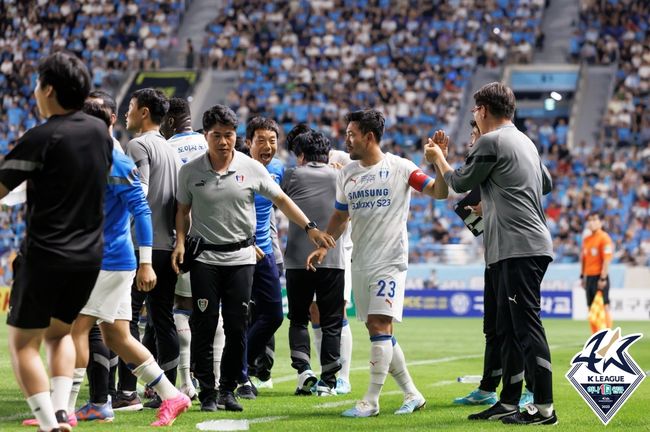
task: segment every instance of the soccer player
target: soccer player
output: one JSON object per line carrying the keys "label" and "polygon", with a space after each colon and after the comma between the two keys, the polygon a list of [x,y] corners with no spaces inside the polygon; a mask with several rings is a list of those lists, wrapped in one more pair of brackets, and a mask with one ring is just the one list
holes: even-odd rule
{"label": "soccer player", "polygon": [[[315,383],[317,396],[336,395],[337,373],[341,369],[340,353],[341,323],[343,319],[345,270],[343,245],[340,241],[318,266],[319,271],[315,273],[304,268],[305,259],[314,248],[296,225],[290,225],[288,234],[286,253],[286,274],[290,324],[289,331],[289,342],[292,362],[292,366],[298,373],[297,395],[309,395]],[[298,167],[288,170],[282,184],[283,189],[317,224],[326,225],[330,215],[329,206],[322,203],[335,201],[337,169],[328,166],[329,140],[321,133],[312,130],[293,138],[293,151],[298,160]],[[310,343],[308,327],[311,304],[315,294],[317,300],[322,341],[319,351],[321,370],[321,377],[318,381],[310,365]]]}
{"label": "soccer player", "polygon": [[[242,398],[249,399],[256,399],[256,390],[249,379],[248,373],[249,367],[253,371],[255,361],[265,350],[268,344],[283,321],[283,314],[281,288],[278,270],[274,254],[270,226],[273,204],[271,200],[259,194],[255,194],[256,232],[255,230],[256,246],[261,252],[255,267],[251,296],[251,318],[250,327],[248,331],[246,348],[247,362],[242,373],[241,384],[237,390],[237,395]],[[261,163],[267,170],[276,183],[280,185],[284,172],[284,165],[274,157],[277,151],[279,127],[274,120],[263,117],[254,117],[246,124],[246,145],[249,150],[251,158]]]}
{"label": "soccer player", "polygon": [[[156,275],[152,266],[152,251],[153,237],[150,210],[138,177],[136,166],[130,158],[114,149],[112,166],[105,198],[104,251],[101,270],[90,297],[71,328],[77,354],[74,373],[76,391],[71,393],[70,406],[74,407],[89,359],[88,336],[90,330],[98,320],[106,344],[129,366],[134,375],[156,390],[162,401],[157,420],[151,426],[169,426],[175,421],[176,417],[191,406],[190,398],[178,391],[165,375],[148,350],[130,334],[131,306],[131,287],[135,278],[135,284],[138,290],[148,292],[156,287]],[[130,233],[130,214],[135,220],[135,233],[139,246],[139,256],[136,273],[136,260]],[[109,411],[110,406],[107,402],[108,406],[88,406],[88,410],[79,412],[83,415],[91,415],[93,411]],[[107,111],[105,121],[110,125],[110,116]],[[112,420],[112,416],[103,416],[106,421]],[[96,102],[88,101],[85,106],[91,105]],[[88,107],[88,111],[96,111],[93,107]]]}
{"label": "soccer player", "polygon": [[[157,360],[172,384],[175,384],[179,359],[179,342],[173,315],[174,294],[177,276],[171,267],[171,254],[175,243],[174,222],[177,174],[181,164],[180,159],[174,150],[160,133],[159,128],[163,118],[169,108],[169,103],[165,95],[159,90],[145,88],[136,91],[132,94],[126,116],[126,129],[138,135],[126,145],[126,153],[134,162],[140,174],[140,180],[152,213],[154,236],[152,263],[157,279],[155,288],[147,292],[139,291],[135,286],[132,292],[132,307],[131,334],[138,339],[138,317],[143,304],[146,300],[155,333]],[[140,403],[136,391],[136,380],[125,362],[121,360],[119,368],[120,386],[113,408],[117,410],[135,409]],[[162,405],[160,397],[156,397],[144,405],[151,408],[158,408]]]}
{"label": "soccer player", "polygon": [[[468,416],[470,420],[501,420],[507,424],[556,424],[557,419],[553,406],[551,360],[544,329],[540,317],[540,284],[553,257],[552,243],[541,201],[542,195],[550,192],[552,183],[549,173],[542,163],[536,147],[528,137],[517,129],[512,122],[515,109],[515,96],[511,89],[501,83],[495,82],[485,85],[474,94],[475,106],[472,110],[474,118],[483,134],[473,147],[464,166],[454,172],[437,146],[426,145],[425,156],[443,173],[445,182],[457,192],[466,192],[480,185],[485,228],[484,235],[486,264],[490,267],[492,282],[496,285],[497,299],[497,334],[502,342],[501,361],[503,368],[500,401],[484,411]],[[520,399],[525,374],[534,394],[534,404],[520,412],[517,405]]]}
{"label": "soccer player", "polygon": [[[189,104],[186,99],[174,97],[169,100],[169,108],[161,123],[160,132],[166,138],[168,143],[177,153],[182,163],[184,164],[195,158],[204,154],[207,149],[207,143],[203,134],[193,131],[191,125],[191,113]],[[179,361],[178,370],[180,377],[180,388],[182,392],[192,399],[196,397],[196,390],[192,382],[190,372],[190,358],[191,332],[189,322],[192,311],[192,296],[189,273],[181,273],[178,277],[175,289],[175,293],[173,314],[179,341]]]}
{"label": "soccer player", "polygon": [[[0,164],[0,199],[27,179],[27,233],[14,263],[14,280],[7,319],[10,355],[17,381],[42,431],[71,430],[67,411],[74,367],[75,349],[70,333],[71,325],[88,299],[99,273],[102,257],[103,200],[110,166],[113,143],[103,122],[80,111],[89,92],[91,81],[88,71],[80,59],[70,53],[58,52],[45,58],[39,65],[34,95],[39,113],[47,122],[26,132]],[[45,344],[51,380],[51,389],[46,371],[40,358],[39,350],[42,340]]]}
{"label": "soccer player", "polygon": [[[388,372],[393,376],[404,393],[404,403],[394,414],[409,414],[424,407],[426,401],[414,384],[407,370],[404,355],[393,334],[393,321],[401,322],[405,287],[408,253],[408,239],[406,225],[412,188],[439,199],[447,198],[447,185],[442,180],[435,181],[426,175],[412,162],[381,150],[380,143],[384,130],[384,116],[380,111],[370,109],[347,114],[346,147],[353,162],[342,169],[338,176],[335,209],[326,230],[335,238],[340,237],[351,218],[353,248],[352,255],[352,284],[358,318],[366,323],[371,340],[370,363],[370,384],[364,398],[342,415],[348,417],[368,417],[379,415],[379,396]],[[319,248],[308,257],[307,267],[315,271],[314,263],[322,263],[328,250]],[[433,139],[446,149],[447,139],[442,131],[438,131]]]}
{"label": "soccer player", "polygon": [[[203,114],[203,127],[209,149],[204,155],[182,166],[179,175],[176,222],[178,240],[172,256],[174,270],[178,272],[185,259],[185,238],[188,233],[202,239],[201,252],[190,266],[192,296],[195,302],[192,316],[193,332],[192,354],[195,364],[194,373],[200,384],[201,411],[221,410],[242,411],[242,407],[235,398],[234,392],[243,370],[245,344],[250,298],[256,259],[254,232],[256,227],[254,195],[260,194],[268,198],[293,222],[304,228],[312,242],[330,247],[334,246],[333,238],[318,229],[282,191],[262,164],[235,150],[237,116],[227,107],[217,104]],[[221,305],[226,339],[221,366],[218,399],[213,368],[213,342]]]}
{"label": "soccer player", "polygon": [[603,230],[601,218],[599,212],[591,212],[587,217],[587,228],[591,233],[584,237],[581,254],[581,287],[585,289],[588,307],[590,308],[597,291],[601,291],[603,295],[603,299],[605,307],[606,324],[608,328],[612,328],[612,320],[610,308],[609,293],[610,284],[609,277],[609,268],[613,255],[613,243],[609,235]]}

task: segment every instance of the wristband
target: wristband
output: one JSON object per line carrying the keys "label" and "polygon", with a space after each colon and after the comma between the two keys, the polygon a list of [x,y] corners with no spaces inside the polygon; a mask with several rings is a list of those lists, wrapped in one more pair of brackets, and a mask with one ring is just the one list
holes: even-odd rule
{"label": "wristband", "polygon": [[140,246],[139,249],[139,264],[151,264],[152,262],[152,247],[150,246]]}

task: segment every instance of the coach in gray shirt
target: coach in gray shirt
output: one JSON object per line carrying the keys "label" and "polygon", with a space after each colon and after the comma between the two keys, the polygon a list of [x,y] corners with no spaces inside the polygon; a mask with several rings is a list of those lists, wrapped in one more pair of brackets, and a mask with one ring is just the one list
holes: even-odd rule
{"label": "coach in gray shirt", "polygon": [[[178,205],[176,217],[177,243],[171,259],[177,273],[185,252],[184,243],[187,233],[204,241],[203,251],[192,264],[190,273],[194,311],[191,318],[193,325],[192,353],[195,364],[194,373],[200,384],[201,411],[221,410],[242,411],[242,407],[235,399],[234,392],[243,367],[245,340],[248,318],[248,309],[256,260],[254,245],[256,224],[254,197],[257,192],[271,200],[291,221],[304,229],[311,242],[331,248],[336,244],[330,236],[320,231],[279,187],[262,164],[235,150],[237,118],[233,111],[222,105],[216,105],[203,114],[203,127],[209,150],[203,155],[182,166],[179,176]],[[218,399],[213,368],[213,342],[220,310],[220,302],[226,340],[222,358]]]}
{"label": "coach in gray shirt", "polygon": [[[439,147],[430,143],[424,148],[427,161],[436,164],[444,176],[445,181],[455,192],[465,192],[480,186],[485,231],[486,263],[497,277],[497,332],[502,341],[503,387],[499,402],[481,413],[470,415],[469,420],[487,420],[502,419],[503,423],[526,424],[555,424],[557,420],[553,406],[551,362],[549,349],[540,315],[540,285],[547,268],[553,257],[551,236],[547,228],[542,203],[542,195],[551,191],[552,185],[550,175],[542,163],[536,148],[529,138],[517,129],[511,121],[515,108],[515,97],[511,89],[500,83],[494,82],[484,86],[474,94],[475,106],[472,111],[474,118],[483,134],[472,148],[464,166],[455,171],[447,163]],[[524,370],[534,395],[534,409],[518,412],[517,405],[521,394]]]}
{"label": "coach in gray shirt", "polygon": [[[345,267],[343,251],[343,242],[339,242],[317,266],[319,270],[317,273],[306,270],[304,263],[314,248],[296,225],[290,225],[285,256],[287,291],[289,311],[288,317],[290,321],[289,336],[292,364],[299,374],[296,394],[309,394],[316,378],[310,367],[310,341],[308,328],[310,307],[315,293],[320,314],[320,324],[322,331],[322,340],[320,353],[321,377],[316,386],[318,396],[335,394],[336,372],[341,369],[340,353],[341,323],[343,319],[345,274]],[[328,165],[328,155],[331,148],[329,141],[322,133],[311,130],[297,136],[292,142],[299,166],[285,172],[282,188],[310,218],[319,224],[326,226],[329,220],[332,204],[336,198],[336,179],[339,171]]]}
{"label": "coach in gray shirt", "polygon": [[[127,130],[137,134],[126,146],[126,154],[133,159],[140,173],[140,179],[152,213],[153,243],[152,264],[157,277],[156,286],[150,291],[145,293],[136,289],[132,289],[132,311],[131,332],[135,338],[139,337],[137,324],[141,308],[146,299],[154,330],[157,352],[157,361],[171,382],[175,384],[179,359],[179,349],[178,336],[173,317],[173,305],[175,288],[177,277],[171,266],[171,254],[175,243],[174,222],[176,202],[177,174],[181,164],[176,152],[170,147],[159,131],[160,124],[169,107],[169,103],[165,95],[159,90],[151,88],[143,88],[132,93],[126,118]],[[125,408],[134,406],[136,379],[124,363],[120,362],[120,391],[112,407]],[[155,398],[147,403],[147,407],[156,408],[160,406],[160,398]],[[129,397],[125,392],[132,392]]]}

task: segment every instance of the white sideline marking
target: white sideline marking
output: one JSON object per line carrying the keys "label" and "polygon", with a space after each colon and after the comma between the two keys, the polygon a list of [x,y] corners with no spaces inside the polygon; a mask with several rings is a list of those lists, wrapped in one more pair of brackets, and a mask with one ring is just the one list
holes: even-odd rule
{"label": "white sideline marking", "polygon": [[441,381],[434,383],[428,385],[428,387],[439,387],[454,384],[458,382],[455,380],[444,380],[446,381]]}
{"label": "white sideline marking", "polygon": [[249,424],[254,423],[263,423],[275,421],[279,420],[283,420],[289,418],[289,416],[268,416],[270,417],[265,417],[250,419],[248,419]]}
{"label": "white sideline marking", "polygon": [[[320,409],[333,408],[350,404],[353,404],[358,400],[354,399],[349,399],[345,400],[341,400],[334,402],[323,403],[315,405],[315,408]],[[383,395],[389,395],[402,394],[402,391],[398,390],[393,391],[389,391],[380,393]]]}
{"label": "white sideline marking", "polygon": [[[444,357],[435,359],[430,359],[407,362],[407,367],[429,365],[450,362],[460,360],[466,360],[479,358],[483,358],[485,354],[481,353],[482,354],[472,354],[468,355]],[[297,374],[292,374],[275,378],[274,376],[273,381],[279,383],[291,381],[296,379]],[[549,346],[549,350],[560,348],[575,347],[579,347],[583,346],[577,343],[573,343],[571,344],[565,344]],[[351,368],[350,371],[368,370],[367,363],[363,366],[359,366]]]}

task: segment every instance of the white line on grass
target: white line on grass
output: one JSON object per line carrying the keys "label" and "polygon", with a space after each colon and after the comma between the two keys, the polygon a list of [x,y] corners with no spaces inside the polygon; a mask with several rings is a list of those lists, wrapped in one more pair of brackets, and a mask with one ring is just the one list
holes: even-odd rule
{"label": "white line on grass", "polygon": [[[357,401],[354,399],[348,399],[346,400],[340,400],[335,402],[331,402],[318,404],[313,407],[320,409],[333,408],[350,404],[353,404]],[[382,395],[389,395],[402,394],[402,391],[398,390],[392,391],[382,392]]]}
{"label": "white line on grass", "polygon": [[271,416],[267,417],[263,417],[259,418],[248,419],[249,424],[252,423],[263,423],[275,421],[279,420],[283,420],[289,418],[289,416]]}
{"label": "white line on grass", "polygon": [[[435,359],[430,359],[407,362],[407,367],[444,363],[462,360],[466,360],[479,358],[483,358],[485,354],[481,353],[482,354],[472,354],[468,355],[444,357]],[[292,374],[273,378],[273,381],[277,383],[287,382],[296,379],[296,375]],[[549,346],[549,350],[553,350],[559,348],[564,348],[568,347],[583,346],[579,344],[574,343],[570,344],[566,344]],[[368,364],[351,368],[350,371],[368,370]]]}

